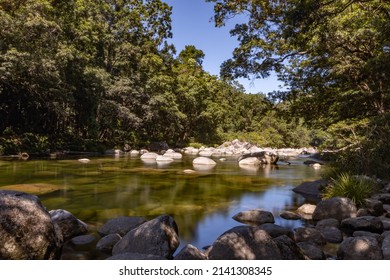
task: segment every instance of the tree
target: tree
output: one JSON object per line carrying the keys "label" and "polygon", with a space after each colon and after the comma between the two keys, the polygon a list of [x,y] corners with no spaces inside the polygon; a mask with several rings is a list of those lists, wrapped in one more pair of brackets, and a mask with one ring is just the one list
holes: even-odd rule
{"label": "tree", "polygon": [[[389,65],[390,61],[389,24],[390,5],[387,1],[371,0],[326,1],[322,0],[256,1],[208,0],[215,3],[215,22],[219,27],[232,16],[244,14],[248,17],[240,17],[244,22],[237,25],[230,33],[237,37],[241,45],[234,50],[233,58],[223,63],[222,72],[225,76],[246,77],[253,75],[260,78],[268,76],[272,71],[276,71],[281,79],[288,85],[290,90],[273,96],[279,100],[300,101],[295,104],[296,111],[305,116],[307,120],[315,120],[310,116],[315,116],[324,125],[348,118],[368,116],[382,114],[389,110]],[[311,110],[303,110],[305,106],[312,107]]]}

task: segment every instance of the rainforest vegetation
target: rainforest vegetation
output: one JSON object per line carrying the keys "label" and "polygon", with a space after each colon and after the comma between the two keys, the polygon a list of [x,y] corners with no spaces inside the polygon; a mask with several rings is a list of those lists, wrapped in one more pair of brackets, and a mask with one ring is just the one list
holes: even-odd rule
{"label": "rainforest vegetation", "polygon": [[[216,27],[223,26],[231,17],[239,16],[241,21],[230,33],[240,41],[230,59],[222,64],[220,77],[208,73],[201,67],[205,54],[195,46],[189,45],[178,53],[168,39],[172,36],[171,23],[172,8],[162,0],[0,0],[0,154],[12,154],[20,152],[39,153],[54,150],[102,151],[106,148],[128,144],[132,147],[145,147],[154,141],[165,141],[174,148],[196,142],[211,145],[236,138],[263,146],[280,147],[295,147],[314,146],[339,151],[339,167],[358,173],[388,177],[390,168],[390,29],[390,2],[383,0],[204,0],[214,4]],[[285,85],[285,90],[269,93],[247,94],[242,86],[235,82],[235,77],[263,78],[275,72]]]}

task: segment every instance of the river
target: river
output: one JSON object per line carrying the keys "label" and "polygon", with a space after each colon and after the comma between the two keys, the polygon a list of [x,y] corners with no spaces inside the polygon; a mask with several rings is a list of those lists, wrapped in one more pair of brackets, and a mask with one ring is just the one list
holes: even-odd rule
{"label": "river", "polygon": [[7,189],[6,186],[13,185],[13,189],[25,190],[37,194],[47,209],[66,209],[88,224],[91,232],[94,232],[109,219],[121,216],[142,216],[149,219],[164,214],[172,215],[178,225],[181,242],[180,247],[189,244],[202,248],[209,245],[226,230],[241,224],[231,218],[240,211],[258,208],[270,211],[274,214],[276,224],[291,228],[299,227],[303,221],[289,221],[278,217],[282,211],[294,209],[306,202],[304,198],[291,190],[304,181],[319,179],[321,171],[312,168],[303,164],[304,159],[291,159],[291,165],[268,166],[255,168],[240,168],[235,157],[221,161],[216,157],[217,165],[207,170],[198,170],[191,175],[182,171],[193,168],[192,161],[194,157],[186,156],[169,164],[161,165],[154,162],[144,162],[139,157],[121,156],[90,157],[90,163],[81,163],[77,159],[27,160],[0,161],[0,189]]}

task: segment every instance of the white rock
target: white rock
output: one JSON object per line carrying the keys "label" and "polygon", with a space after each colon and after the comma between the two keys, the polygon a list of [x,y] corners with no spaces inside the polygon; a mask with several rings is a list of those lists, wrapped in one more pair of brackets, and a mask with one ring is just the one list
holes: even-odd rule
{"label": "white rock", "polygon": [[239,162],[240,167],[242,165],[260,165],[261,162],[260,161],[257,157],[249,157],[244,159],[243,159],[240,161]]}
{"label": "white rock", "polygon": [[91,160],[86,158],[85,158],[78,159],[79,162],[84,163],[89,163],[90,161]]}
{"label": "white rock", "polygon": [[164,155],[163,156],[159,155],[156,157],[156,161],[159,162],[170,162],[174,161],[172,158]]}
{"label": "white rock", "polygon": [[194,165],[216,165],[216,162],[213,160],[209,158],[205,157],[198,157],[194,159],[193,162]]}
{"label": "white rock", "polygon": [[150,152],[146,152],[148,153],[145,153],[141,155],[141,159],[155,159],[159,156],[158,155],[157,153]]}
{"label": "white rock", "polygon": [[177,152],[172,151],[174,152],[172,152],[168,151],[170,152],[166,151],[168,152],[164,153],[164,156],[171,157],[169,158],[176,159],[180,159],[182,158],[182,154]]}

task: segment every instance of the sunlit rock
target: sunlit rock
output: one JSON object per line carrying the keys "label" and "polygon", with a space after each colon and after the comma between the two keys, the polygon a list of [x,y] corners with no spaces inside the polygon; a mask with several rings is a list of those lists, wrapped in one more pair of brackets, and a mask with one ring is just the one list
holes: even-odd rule
{"label": "sunlit rock", "polygon": [[280,260],[282,257],[280,250],[272,238],[267,232],[256,227],[244,226],[238,226],[227,231],[217,238],[217,239],[211,246],[207,253],[209,259],[214,260]]}
{"label": "sunlit rock", "polygon": [[173,254],[179,245],[178,229],[176,223],[172,217],[167,215],[163,215],[144,223],[138,227],[128,232],[114,247],[112,253],[115,255],[126,253],[135,253],[160,256],[166,258],[172,258]]}
{"label": "sunlit rock", "polygon": [[337,255],[340,260],[379,260],[383,259],[383,255],[381,247],[377,239],[373,237],[365,236],[361,236],[357,237],[350,237],[345,239],[340,245],[338,250]]}
{"label": "sunlit rock", "polygon": [[149,152],[142,154],[140,158],[143,159],[152,159],[156,160],[156,159],[159,155],[156,153],[152,152]]}
{"label": "sunlit rock", "polygon": [[52,221],[50,215],[42,205],[37,197],[25,193],[13,191],[0,191],[0,259],[7,260],[29,260],[58,259],[60,256],[60,252],[63,242],[61,233],[56,225]]}

